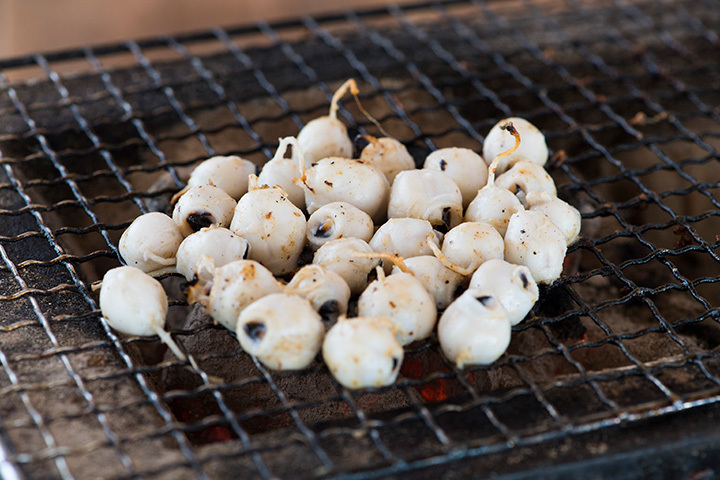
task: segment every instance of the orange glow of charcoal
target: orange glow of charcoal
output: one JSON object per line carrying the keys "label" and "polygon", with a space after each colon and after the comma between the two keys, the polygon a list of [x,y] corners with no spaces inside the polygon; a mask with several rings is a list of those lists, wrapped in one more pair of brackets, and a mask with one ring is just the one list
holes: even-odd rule
{"label": "orange glow of charcoal", "polygon": [[447,385],[445,379],[436,379],[424,386],[420,387],[416,387],[418,391],[425,401],[430,402],[438,402],[446,400],[448,398],[447,393]]}
{"label": "orange glow of charcoal", "polygon": [[206,443],[225,442],[229,441],[234,438],[233,433],[227,428],[220,426],[213,427],[209,427],[202,432],[206,440]]}
{"label": "orange glow of charcoal", "polygon": [[[435,379],[427,384],[414,387],[426,402],[439,402],[448,399],[447,390],[447,382],[443,379]],[[412,379],[421,379],[425,370],[419,359],[415,358],[406,358],[401,367],[401,374],[406,377]],[[427,370],[428,372],[434,370]]]}

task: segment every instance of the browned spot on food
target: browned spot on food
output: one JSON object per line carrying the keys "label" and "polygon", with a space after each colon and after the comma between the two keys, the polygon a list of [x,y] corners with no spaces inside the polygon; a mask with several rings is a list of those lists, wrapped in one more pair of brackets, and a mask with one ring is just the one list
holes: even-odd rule
{"label": "browned spot on food", "polygon": [[396,304],[394,302],[390,301],[389,300],[389,304],[391,308],[396,308]]}
{"label": "browned spot on food", "polygon": [[273,213],[271,211],[265,214],[265,218],[269,220],[271,217],[272,219]]}
{"label": "browned spot on food", "polygon": [[330,187],[332,188],[333,186],[332,182],[330,182],[326,180],[323,182]]}
{"label": "browned spot on food", "polygon": [[241,274],[245,280],[253,280],[255,276],[255,265],[252,263],[247,263],[243,268],[241,271]]}

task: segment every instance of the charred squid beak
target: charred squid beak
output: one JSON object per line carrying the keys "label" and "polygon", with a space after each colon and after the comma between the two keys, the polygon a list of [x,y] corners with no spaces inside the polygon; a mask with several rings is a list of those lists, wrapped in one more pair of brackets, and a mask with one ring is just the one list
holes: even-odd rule
{"label": "charred squid beak", "polygon": [[203,228],[213,225],[216,221],[213,215],[208,212],[201,211],[188,215],[187,220],[188,225],[192,228],[193,231],[198,231]]}

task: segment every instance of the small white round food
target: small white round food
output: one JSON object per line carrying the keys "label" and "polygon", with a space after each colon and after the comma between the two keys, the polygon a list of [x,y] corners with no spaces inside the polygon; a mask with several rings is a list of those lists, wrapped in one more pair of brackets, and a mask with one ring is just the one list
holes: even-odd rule
{"label": "small white round food", "polygon": [[369,284],[359,298],[358,303],[358,315],[362,317],[385,317],[391,320],[395,326],[396,336],[401,345],[407,345],[415,341],[427,338],[432,332],[437,319],[437,312],[434,299],[422,283],[411,274],[401,272],[385,277],[381,269],[378,278]]}
{"label": "small white round food", "polygon": [[526,197],[526,201],[531,211],[538,211],[545,214],[562,230],[565,235],[567,245],[569,246],[577,240],[581,229],[581,215],[579,211],[572,206],[557,197],[546,192],[529,192]]}
{"label": "small white round food", "polygon": [[434,226],[449,229],[460,223],[463,218],[462,195],[458,187],[452,179],[441,171],[428,169],[401,171],[396,177],[390,192],[390,200],[388,206],[388,218],[398,218],[407,217],[427,220]]}
{"label": "small white round food", "polygon": [[403,348],[396,339],[392,322],[385,318],[376,318],[357,317],[350,319],[341,318],[326,334],[322,349],[324,361],[335,379],[346,388],[355,389],[388,386],[395,382],[404,356]]}
{"label": "small white round food", "polygon": [[281,293],[282,288],[270,271],[258,262],[251,260],[238,260],[214,269],[212,257],[203,256],[196,269],[196,282],[187,289],[188,303],[200,303],[216,322],[234,331],[239,315],[246,306],[258,299],[273,293]]}
{"label": "small white round food", "polygon": [[465,221],[474,222],[485,222],[491,224],[504,237],[510,217],[515,213],[524,208],[522,204],[514,194],[508,190],[494,185],[487,185],[478,191],[476,196],[466,209],[465,216]]}
{"label": "small white round food", "polygon": [[544,168],[538,164],[523,160],[514,164],[512,168],[496,178],[495,183],[498,187],[506,189],[515,194],[524,206],[527,208],[526,195],[531,192],[546,192],[551,195],[556,196],[557,192],[554,181]]}
{"label": "small white round food", "polygon": [[463,200],[463,208],[466,208],[475,197],[478,191],[486,184],[488,175],[487,166],[483,158],[473,151],[467,148],[450,147],[440,149],[433,152],[426,157],[423,168],[428,169],[432,169],[441,171],[450,177],[456,184],[461,192]]}
{"label": "small white round food", "polygon": [[373,253],[372,248],[365,241],[355,238],[342,238],[325,243],[314,254],[313,263],[320,265],[336,273],[346,281],[353,294],[360,294],[365,288],[369,282],[369,277],[374,271],[376,266],[380,263],[377,259],[357,257],[353,255],[357,252]]}
{"label": "small white round food", "polygon": [[258,184],[265,186],[279,186],[285,191],[288,198],[294,205],[301,209],[305,209],[305,194],[302,188],[293,183],[293,179],[299,177],[295,162],[291,159],[282,158],[280,159],[271,161],[265,164],[258,177]]}
{"label": "small white round food", "polygon": [[511,122],[498,127],[503,131],[511,135],[514,140],[514,146],[496,155],[488,168],[487,184],[477,192],[476,196],[468,206],[465,215],[465,221],[485,222],[494,226],[503,237],[506,233],[507,225],[511,216],[518,211],[524,208],[519,199],[507,189],[498,187],[495,180],[497,166],[506,158],[514,153],[521,146],[521,137]]}
{"label": "small white round food", "polygon": [[308,300],[299,296],[278,293],[268,295],[249,304],[240,314],[237,320],[236,335],[239,342],[244,351],[255,357],[266,366],[275,370],[298,370],[307,367],[314,359],[320,350],[325,332],[321,317],[312,307]]}
{"label": "small white round food", "polygon": [[228,227],[232,219],[236,201],[222,189],[209,185],[198,185],[187,190],[179,199],[175,205],[172,217],[184,237],[205,227],[215,226]]}
{"label": "small white round food", "polygon": [[169,334],[163,329],[168,309],[168,301],[167,296],[160,282],[137,268],[126,266],[110,269],[104,276],[99,297],[100,308],[103,316],[112,328],[127,335],[144,336],[158,335],[163,343],[167,345],[179,359],[185,360],[185,356],[176,345]]}
{"label": "small white round food", "polygon": [[354,80],[350,78],[335,92],[331,101],[329,115],[316,118],[305,125],[300,131],[297,137],[298,144],[304,155],[306,168],[310,168],[313,163],[328,157],[341,157],[348,158],[352,156],[352,142],[348,136],[347,129],[343,123],[337,119],[338,102],[348,89],[356,97],[359,91]]}
{"label": "small white round food", "polygon": [[[466,277],[444,266],[442,262],[434,256],[425,255],[405,259],[404,264],[416,279],[420,281],[429,293],[434,297],[436,308],[443,311],[457,296],[465,283]],[[397,266],[393,266],[392,276],[401,271]]]}
{"label": "small white round food", "polygon": [[168,308],[167,296],[160,282],[138,269],[133,267],[124,266],[111,269],[104,275],[99,298],[101,311],[111,327],[122,333],[139,336],[150,336],[156,334],[158,329],[163,329]]}
{"label": "small white round food", "polygon": [[359,238],[367,242],[373,237],[374,227],[372,219],[368,214],[353,205],[346,202],[332,202],[317,209],[309,218],[307,222],[306,233],[309,246],[315,251],[329,241],[341,238]]}
{"label": "small white round food", "polygon": [[[258,185],[263,186],[279,186],[285,191],[287,196],[292,203],[301,209],[305,209],[305,197],[304,190],[299,186],[294,183],[294,179],[300,177],[301,173],[298,169],[298,162],[302,154],[295,138],[293,137],[286,137],[279,140],[279,145],[275,155],[271,160],[264,164],[258,178]],[[291,145],[293,146],[292,154],[292,158],[285,158],[286,149]]]}
{"label": "small white round food", "polygon": [[489,165],[495,157],[511,148],[515,141],[513,135],[500,127],[512,122],[522,139],[522,143],[517,150],[502,160],[497,166],[498,172],[503,172],[520,160],[532,162],[540,166],[544,166],[548,158],[548,150],[544,136],[535,126],[525,119],[517,117],[511,117],[500,121],[492,127],[485,140],[483,147],[483,156]]}
{"label": "small white round food", "polygon": [[504,243],[503,238],[493,226],[488,223],[480,222],[464,222],[448,231],[444,238],[442,246],[442,252],[448,260],[464,269],[472,271],[490,259],[502,259],[504,255]]}
{"label": "small white round food", "polygon": [[395,177],[401,171],[415,169],[415,164],[414,160],[404,145],[394,138],[388,137],[377,138],[370,135],[365,135],[361,137],[370,143],[361,151],[360,160],[370,164],[382,172],[386,177],[391,186]]}
{"label": "small white round food", "polygon": [[469,288],[483,291],[495,297],[504,307],[511,325],[517,325],[526,317],[539,297],[539,291],[530,271],[527,267],[513,264],[500,259],[494,259],[486,262],[478,268],[471,278]]}
{"label": "small white round food", "polygon": [[[421,255],[432,255],[432,251],[427,244],[429,234],[436,245],[440,244],[440,234],[435,231],[430,223],[426,220],[414,218],[392,218],[379,227],[368,243],[375,252],[383,252],[402,257],[406,259]],[[386,272],[390,269],[391,265],[384,261],[383,265],[387,267]]]}
{"label": "small white round food", "polygon": [[359,160],[336,157],[329,157],[318,161],[310,168],[305,171],[303,176],[295,182],[304,187],[307,212],[311,214],[324,205],[335,202],[346,202],[351,204],[370,215],[375,223],[380,223],[385,219],[390,186],[384,175],[374,167]]}
{"label": "small white round food", "polygon": [[133,266],[147,273],[156,274],[172,271],[176,261],[176,253],[183,239],[179,228],[172,218],[160,212],[152,212],[138,216],[123,233],[119,243],[119,251],[122,257],[129,266]]}
{"label": "small white round food", "polygon": [[301,296],[310,301],[313,307],[321,316],[324,321],[331,323],[335,321],[339,316],[347,313],[349,300],[351,295],[350,289],[346,281],[336,273],[316,264],[309,264],[301,268],[284,288],[284,292]]}
{"label": "small white round food", "polygon": [[297,137],[300,146],[305,156],[306,167],[308,168],[314,163],[324,158],[331,157],[341,157],[348,158],[352,156],[352,142],[348,136],[347,129],[343,123],[335,117],[323,116],[312,120],[301,129]]}
{"label": "small white round food", "polygon": [[248,189],[248,175],[256,173],[257,168],[254,163],[246,159],[234,155],[232,156],[214,156],[202,162],[193,170],[187,183],[187,189],[201,185],[212,185],[223,190],[235,200],[239,199]]}
{"label": "small white round food", "polygon": [[204,254],[212,257],[216,268],[227,264],[233,261],[247,259],[249,252],[249,246],[248,241],[225,228],[219,227],[206,227],[186,237],[180,245],[177,251],[177,272],[183,275],[189,282],[194,277],[196,268]]}
{"label": "small white round food", "polygon": [[301,210],[289,201],[284,191],[278,187],[264,187],[254,188],[252,178],[250,191],[240,199],[235,209],[230,228],[232,232],[246,239],[250,245],[250,259],[260,262],[275,275],[281,275],[291,272],[297,268],[298,260],[305,245],[306,219]]}
{"label": "small white round food", "polygon": [[548,284],[559,278],[562,273],[563,265],[567,247],[564,233],[543,212],[524,210],[515,214],[511,217],[505,237],[505,260],[511,263],[527,266],[536,282]]}
{"label": "small white round food", "polygon": [[468,365],[488,365],[498,359],[506,350],[509,344],[511,336],[511,325],[506,313],[500,302],[482,290],[468,289],[449,306],[442,315],[438,323],[438,339],[444,355],[459,368],[463,368]]}

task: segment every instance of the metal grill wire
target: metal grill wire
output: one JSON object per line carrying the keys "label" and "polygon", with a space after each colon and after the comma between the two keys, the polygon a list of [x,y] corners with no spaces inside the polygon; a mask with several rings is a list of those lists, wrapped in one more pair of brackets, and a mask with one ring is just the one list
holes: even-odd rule
{"label": "metal grill wire", "polygon": [[[258,478],[392,473],[497,452],[715,402],[720,398],[717,322],[717,238],[718,183],[712,179],[720,139],[718,37],[720,5],[715,0],[650,2],[570,0],[438,3],[204,33],[0,62],[0,307],[0,446],[0,471],[36,478],[128,478],[241,476]],[[561,194],[583,209],[584,239],[569,250],[568,263],[577,267],[542,294],[547,298],[515,331],[508,354],[491,366],[459,371],[441,357],[435,339],[409,348],[406,363],[421,362],[420,370],[404,367],[401,379],[391,388],[351,393],[332,381],[320,361],[304,372],[273,373],[235,348],[212,352],[192,352],[187,365],[172,359],[145,363],[138,352],[156,339],[120,338],[101,319],[88,283],[119,262],[117,240],[125,227],[154,201],[182,186],[181,171],[214,154],[240,154],[261,163],[272,155],[280,136],[295,134],[304,123],[324,112],[333,89],[348,76],[358,79],[366,107],[418,156],[439,147],[457,145],[478,149],[491,125],[506,115],[524,116],[541,127],[554,154],[551,171]],[[213,374],[215,364],[229,361],[252,362],[253,374],[219,383]],[[232,335],[217,326],[172,330],[177,341]],[[192,376],[191,388],[165,390],[161,379],[176,371]],[[237,411],[237,397],[260,391],[275,401]],[[212,403],[212,412],[180,419],[171,407]],[[356,130],[374,132],[349,106],[340,115]],[[316,382],[312,399],[296,393],[292,382]],[[334,421],[315,423],[315,411],[335,410]],[[227,441],[196,441],[209,432],[224,433]],[[627,311],[636,324],[617,323],[620,310]],[[154,192],[149,187],[162,174],[170,181]],[[172,301],[170,311],[186,312],[182,300]],[[261,115],[245,109],[260,98]],[[607,363],[593,364],[590,357],[610,358]],[[81,75],[59,73],[69,65]]]}

